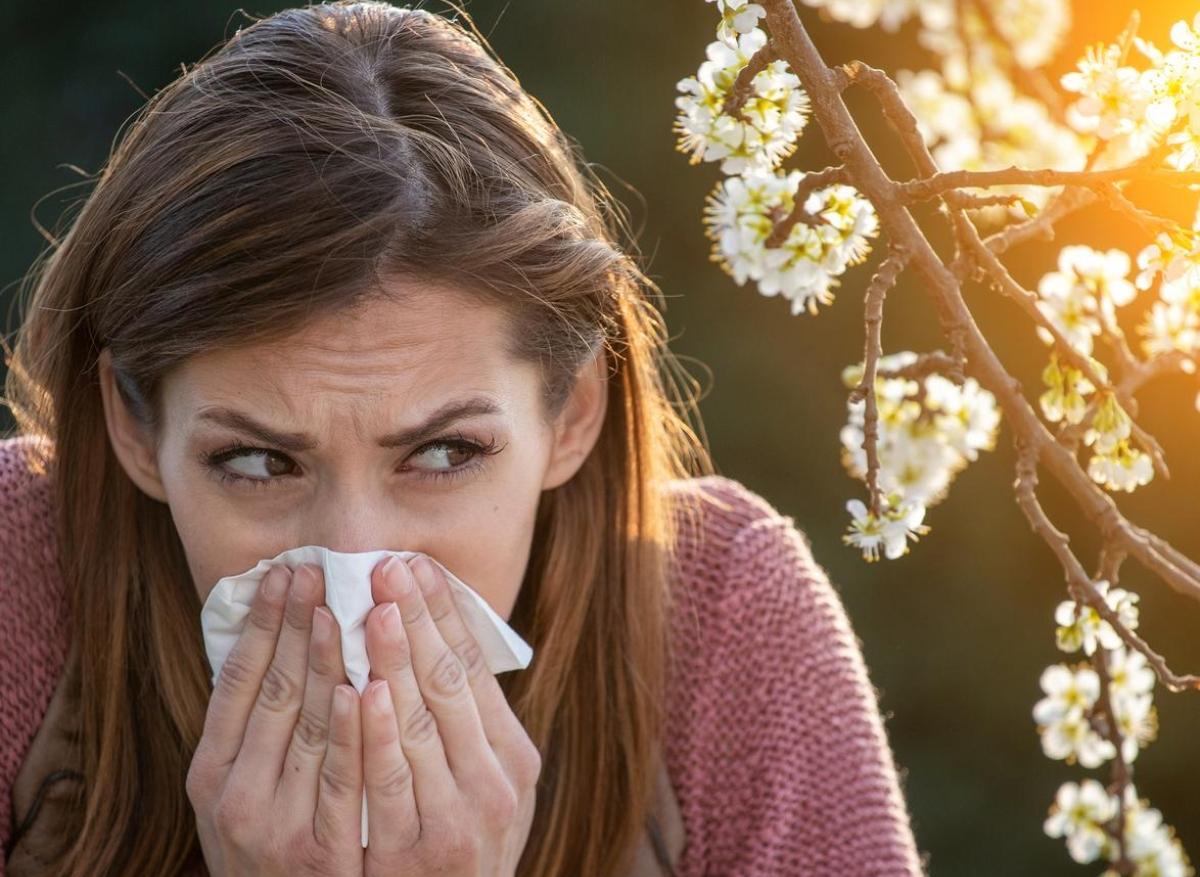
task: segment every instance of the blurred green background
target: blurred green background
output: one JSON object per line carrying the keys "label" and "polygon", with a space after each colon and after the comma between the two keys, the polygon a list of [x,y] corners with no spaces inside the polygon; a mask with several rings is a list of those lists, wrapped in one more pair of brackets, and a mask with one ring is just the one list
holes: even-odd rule
{"label": "blurred green background", "polygon": [[[866,492],[840,467],[838,430],[846,414],[840,369],[862,357],[862,293],[871,268],[851,269],[833,305],[817,316],[790,316],[787,302],[738,287],[710,261],[700,218],[705,197],[721,176],[715,164],[689,165],[672,132],[676,80],[695,72],[715,29],[715,8],[699,0],[475,0],[465,8],[527,89],[543,102],[630,211],[648,272],[663,288],[674,348],[703,386],[702,416],[719,470],[751,487],[797,521],[840,593],[862,645],[898,763],[919,846],[935,875],[1096,874],[1103,868],[1072,864],[1061,841],[1045,837],[1040,826],[1059,782],[1108,775],[1045,759],[1030,715],[1043,666],[1067,658],[1054,647],[1053,608],[1064,595],[1062,573],[1014,505],[1012,437],[1004,427],[996,448],[960,474],[947,500],[928,512],[932,532],[903,559],[870,565],[839,540],[846,524],[845,501]],[[155,91],[248,20],[227,0],[156,3],[108,0],[103,4],[7,5],[8,48],[0,58],[6,136],[0,140],[6,176],[0,207],[0,309],[11,337],[15,287],[43,245],[32,219],[54,229],[64,208],[87,193],[70,164],[94,173],[102,164],[123,121]],[[1142,396],[1143,423],[1165,446],[1173,474],[1118,500],[1129,515],[1197,558],[1200,535],[1194,508],[1200,477],[1194,383],[1175,377],[1157,381]],[[1161,733],[1134,763],[1138,787],[1177,829],[1188,851],[1200,858],[1200,804],[1196,795],[1200,694],[1172,695],[1156,687]],[[1120,583],[1142,595],[1142,632],[1178,672],[1200,668],[1196,606],[1127,562]],[[891,34],[828,22],[806,7],[800,11],[828,62],[860,58],[890,71],[927,65],[910,28]],[[1164,45],[1170,23],[1195,13],[1196,4],[1112,2],[1076,6],[1074,32],[1048,72],[1056,79],[1091,42],[1113,38],[1135,5],[1143,11],[1142,34]],[[1037,393],[1045,349],[1013,306],[982,288],[965,294],[980,326],[1030,393]],[[1145,236],[1097,209],[1062,224],[1056,244],[1024,245],[1010,260],[1019,278],[1030,284],[1052,267],[1058,245],[1075,242],[1140,250]],[[921,285],[907,274],[887,298],[883,351],[942,347]],[[1097,541],[1047,475],[1040,482],[1044,504],[1091,570]],[[850,105],[892,169],[906,174],[893,141],[869,101],[852,94]],[[813,169],[830,163],[814,123],[788,166]],[[269,3],[243,9],[258,16],[295,4]],[[1183,210],[1148,191],[1145,203]],[[13,428],[7,410],[1,410],[0,435]]]}

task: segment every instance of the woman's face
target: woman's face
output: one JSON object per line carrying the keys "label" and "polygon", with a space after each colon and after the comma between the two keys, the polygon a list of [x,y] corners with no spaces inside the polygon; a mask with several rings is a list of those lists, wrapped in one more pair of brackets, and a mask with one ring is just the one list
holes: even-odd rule
{"label": "woman's face", "polygon": [[479,592],[502,618],[509,619],[527,566],[539,494],[570,479],[596,442],[607,399],[603,355],[585,369],[562,416],[552,426],[542,423],[538,368],[505,355],[508,328],[503,310],[453,289],[411,286],[402,300],[374,300],[360,310],[315,321],[285,341],[237,349],[218,349],[191,358],[168,375],[163,385],[164,426],[155,443],[137,431],[115,390],[105,351],[102,384],[110,438],[123,466],[143,491],[169,505],[202,603],[220,578],[240,573],[289,548],[313,543],[339,551],[410,550],[430,554]]}

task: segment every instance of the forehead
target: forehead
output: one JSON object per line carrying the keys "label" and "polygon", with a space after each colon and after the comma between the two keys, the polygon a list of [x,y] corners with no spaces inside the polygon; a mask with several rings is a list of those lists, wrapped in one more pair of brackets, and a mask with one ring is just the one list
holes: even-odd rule
{"label": "forehead", "polygon": [[362,399],[388,397],[421,405],[429,396],[466,390],[497,391],[509,384],[521,365],[508,357],[509,325],[507,314],[499,305],[454,288],[415,284],[403,287],[403,295],[373,298],[348,309],[315,317],[286,337],[191,356],[164,380],[165,397],[190,408],[214,402],[243,400],[301,408],[327,397]]}

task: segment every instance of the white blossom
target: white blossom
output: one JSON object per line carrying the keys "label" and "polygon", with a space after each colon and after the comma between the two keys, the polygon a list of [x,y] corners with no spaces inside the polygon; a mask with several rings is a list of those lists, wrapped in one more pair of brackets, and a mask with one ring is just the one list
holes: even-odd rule
{"label": "white blossom", "polygon": [[1132,66],[1121,64],[1122,48],[1117,44],[1089,46],[1083,59],[1077,62],[1077,69],[1064,75],[1060,81],[1064,89],[1082,96],[1068,108],[1069,120],[1076,129],[1106,139],[1133,131],[1137,126],[1140,116],[1136,109],[1146,102],[1148,91],[1138,70]]}
{"label": "white blossom", "polygon": [[[1134,874],[1140,877],[1193,877],[1194,871],[1187,856],[1172,827],[1163,823],[1161,811],[1148,806],[1147,800],[1138,797],[1134,785],[1126,786],[1124,798],[1125,822],[1123,835],[1127,856],[1135,865]],[[1109,845],[1105,847],[1110,861],[1115,859],[1115,846]]]}
{"label": "white blossom", "polygon": [[1099,782],[1093,779],[1085,779],[1082,783],[1066,782],[1060,785],[1043,825],[1044,833],[1051,838],[1066,837],[1069,854],[1078,863],[1085,864],[1096,860],[1104,849],[1106,836],[1102,826],[1117,814],[1118,802],[1115,796],[1110,795]]}
{"label": "white blossom", "polygon": [[753,279],[764,296],[780,295],[791,300],[793,315],[805,310],[816,315],[819,304],[831,304],[839,277],[848,267],[861,262],[870,251],[868,239],[877,233],[878,219],[872,206],[849,186],[835,184],[812,192],[803,203],[806,211],[822,220],[816,227],[798,221],[778,248],[765,245],[778,220],[789,214],[794,204],[793,196],[805,174],[800,171],[782,172],[753,171],[721,180],[710,195],[705,209],[706,233],[713,241],[713,257],[739,285]]}
{"label": "white blossom", "polygon": [[[914,351],[903,351],[879,357],[875,385],[878,436],[875,444],[880,465],[878,477],[881,490],[927,508],[941,501],[954,477],[983,450],[994,450],[1001,415],[994,396],[970,377],[960,386],[939,374],[924,375],[920,382],[909,378],[883,377],[882,373],[912,364],[919,357]],[[848,420],[840,432],[843,465],[854,478],[866,479],[866,452],[864,446],[865,400],[847,401]],[[848,389],[861,383],[864,362],[843,368],[842,381]]]}
{"label": "white blossom", "polygon": [[[1130,256],[1121,250],[1100,251],[1084,245],[1071,245],[1060,249],[1057,270],[1046,273],[1039,282],[1037,306],[1074,347],[1089,355],[1093,348],[1093,336],[1099,335],[1104,325],[1112,325],[1115,320],[1114,307],[1129,304],[1136,296],[1136,287],[1127,277],[1131,267]],[[1053,335],[1039,325],[1035,330],[1046,344],[1053,344]]]}
{"label": "white blossom", "polygon": [[1040,678],[1040,684],[1046,695],[1034,705],[1033,717],[1039,729],[1043,751],[1047,757],[1066,760],[1069,764],[1077,761],[1083,767],[1095,767],[1112,758],[1116,750],[1110,741],[1102,737],[1091,725],[1089,714],[1099,697],[1100,681],[1096,671],[1087,665],[1073,669],[1064,664],[1055,664],[1046,668]]}
{"label": "white blossom", "polygon": [[739,35],[748,33],[757,27],[757,21],[766,14],[762,6],[749,0],[707,0],[707,2],[716,2],[721,18],[717,31],[718,39],[736,49]]}
{"label": "white blossom", "polygon": [[[1094,654],[1098,645],[1106,650],[1121,648],[1123,641],[1107,620],[1103,619],[1093,606],[1071,600],[1059,602],[1054,613],[1057,645],[1062,651],[1075,652],[1081,648],[1088,657]],[[1127,629],[1132,630],[1137,628],[1139,617],[1137,604],[1140,599],[1139,595],[1110,585],[1108,581],[1102,579],[1095,582],[1093,586]]]}
{"label": "white blossom", "polygon": [[1047,62],[1058,48],[1071,24],[1070,7],[1068,0],[984,0],[990,8],[991,16],[996,26],[1015,53],[1018,63],[1027,68],[1035,68]]}
{"label": "white blossom", "polygon": [[752,79],[752,91],[737,117],[722,112],[724,103],[740,72],[768,39],[764,31],[756,27],[737,36],[736,47],[719,40],[710,43],[706,50],[707,60],[701,64],[696,75],[679,80],[677,90],[683,93],[674,100],[678,111],[674,126],[678,136],[677,149],[690,154],[690,162],[720,161],[723,173],[736,174],[749,169],[773,169],[796,149],[798,137],[808,121],[809,99],[799,80],[782,59],[772,61]]}
{"label": "white blossom", "polygon": [[1071,425],[1081,422],[1087,406],[1087,396],[1095,389],[1092,383],[1084,377],[1082,371],[1060,361],[1056,350],[1052,350],[1049,362],[1041,373],[1042,381],[1049,388],[1039,396],[1039,405],[1046,419],[1053,423],[1064,420]]}
{"label": "white blossom", "polygon": [[[1002,69],[972,54],[973,62],[968,65],[960,54],[944,57],[941,71],[925,70],[916,73],[897,71],[896,82],[905,101],[918,120],[918,126],[941,170],[989,170],[1012,166],[1081,169],[1086,161],[1087,149],[1084,136],[1055,121],[1044,104],[1020,93]],[[1059,190],[1055,187],[1021,186],[994,186],[988,192],[1019,195],[1028,204],[1040,207]],[[972,211],[984,221],[997,221],[1011,214],[1015,208],[1000,206]]]}
{"label": "white blossom", "polygon": [[1140,750],[1155,739],[1157,734],[1157,712],[1152,703],[1152,691],[1156,677],[1146,658],[1140,651],[1128,649],[1123,644],[1106,652],[1109,697],[1115,714],[1117,730],[1122,740],[1121,751],[1123,760],[1127,763],[1134,762]]}
{"label": "white blossom", "polygon": [[1147,454],[1131,446],[1127,439],[1123,439],[1111,450],[1091,457],[1087,466],[1088,473],[1092,480],[1110,490],[1119,490],[1130,492],[1152,480],[1154,473],[1153,462]]}
{"label": "white blossom", "polygon": [[846,507],[853,517],[847,533],[842,537],[845,544],[860,548],[869,563],[879,560],[879,551],[882,546],[888,559],[896,559],[909,552],[908,541],[919,541],[919,536],[928,532],[929,527],[922,523],[925,512],[923,505],[910,503],[895,506],[887,502],[877,518],[860,499],[850,499]]}

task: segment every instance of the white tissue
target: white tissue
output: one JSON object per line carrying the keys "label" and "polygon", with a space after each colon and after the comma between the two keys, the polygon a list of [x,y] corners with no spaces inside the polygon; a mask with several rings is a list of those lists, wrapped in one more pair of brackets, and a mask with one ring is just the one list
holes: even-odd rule
{"label": "white tissue", "polygon": [[[365,643],[365,620],[375,603],[371,588],[371,571],[382,558],[393,555],[405,561],[418,552],[381,550],[349,553],[335,551],[321,546],[307,545],[284,551],[274,558],[261,560],[248,571],[220,579],[207,598],[201,612],[201,622],[207,655],[215,684],[223,664],[244,628],[254,595],[270,567],[281,563],[293,569],[304,563],[312,563],[324,569],[325,604],[338,622],[346,676],[361,696],[368,683],[370,667]],[[489,670],[494,674],[528,667],[533,650],[491,607],[481,596],[434,559],[446,576],[465,624],[479,644]],[[367,847],[368,831],[366,797],[364,791],[361,836],[362,846]]]}

